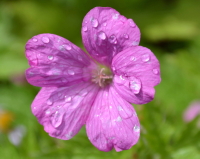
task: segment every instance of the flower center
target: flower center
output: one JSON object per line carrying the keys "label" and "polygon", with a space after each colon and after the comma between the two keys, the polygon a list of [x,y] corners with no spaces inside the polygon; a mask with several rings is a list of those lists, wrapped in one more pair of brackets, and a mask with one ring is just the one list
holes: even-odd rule
{"label": "flower center", "polygon": [[101,87],[104,87],[110,84],[111,83],[112,83],[113,76],[112,73],[109,68],[103,67],[102,67],[95,72],[94,73],[92,77],[92,82],[96,83],[97,84]]}

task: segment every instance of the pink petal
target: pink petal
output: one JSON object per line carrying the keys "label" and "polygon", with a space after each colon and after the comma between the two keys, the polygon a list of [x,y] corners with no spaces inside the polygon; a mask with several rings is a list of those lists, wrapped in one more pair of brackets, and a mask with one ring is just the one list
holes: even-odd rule
{"label": "pink petal", "polygon": [[128,19],[125,17],[121,15],[115,10],[111,8],[107,7],[96,7],[88,12],[86,16],[84,18],[82,25],[82,37],[84,45],[90,55],[99,62],[108,66],[112,65],[111,64],[112,59],[116,54],[129,47],[132,46],[138,45],[140,40],[140,33],[139,29],[132,19]]}
{"label": "pink petal", "polygon": [[144,104],[150,102],[154,97],[155,92],[154,87],[155,86],[160,83],[161,80],[160,75],[160,68],[159,63],[157,59],[153,53],[148,49],[144,47],[140,46],[134,46],[136,47],[131,47],[123,51],[114,57],[114,58],[112,62],[112,70],[115,74],[114,79],[114,86],[119,94],[125,99],[130,102],[136,104]]}
{"label": "pink petal", "polygon": [[200,101],[195,101],[191,103],[185,111],[184,114],[183,119],[184,117],[184,121],[189,122],[191,121],[200,114]]}
{"label": "pink petal", "polygon": [[89,139],[95,147],[102,151],[110,151],[114,147],[118,151],[130,149],[134,145],[136,144],[139,138],[140,132],[140,126],[138,118],[135,111],[131,105],[131,104],[126,101],[122,98],[120,96],[115,90],[112,86],[100,90],[94,102],[88,119],[86,124],[86,128]]}
{"label": "pink petal", "polygon": [[31,67],[26,72],[26,77],[29,83],[33,85],[41,87],[54,86],[64,86],[83,81],[88,81],[91,77],[90,73],[94,69],[96,69],[96,66],[86,54],[78,47],[69,41],[59,36],[52,34],[42,34],[35,36],[28,41],[26,45],[26,56],[28,60]]}
{"label": "pink petal", "polygon": [[88,117],[92,104],[97,93],[99,88],[95,85],[88,83],[79,83],[79,84],[67,87],[43,87],[36,97],[31,106],[33,114],[37,117],[38,121],[44,126],[44,130],[51,136],[60,139],[67,140],[73,137],[77,133],[85,123]]}

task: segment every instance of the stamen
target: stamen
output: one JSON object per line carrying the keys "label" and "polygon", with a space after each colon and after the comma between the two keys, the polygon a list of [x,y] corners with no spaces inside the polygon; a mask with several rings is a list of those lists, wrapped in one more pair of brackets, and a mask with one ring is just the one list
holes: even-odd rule
{"label": "stamen", "polygon": [[99,69],[97,73],[94,77],[93,75],[94,79],[93,77],[92,82],[97,83],[99,83],[97,84],[101,87],[103,87],[111,83],[112,81],[113,75],[106,75],[104,72],[105,68],[101,68],[100,72]]}

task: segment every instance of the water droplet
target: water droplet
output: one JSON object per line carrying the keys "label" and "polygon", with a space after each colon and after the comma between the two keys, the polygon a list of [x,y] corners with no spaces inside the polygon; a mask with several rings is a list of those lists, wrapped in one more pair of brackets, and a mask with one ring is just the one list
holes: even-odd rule
{"label": "water droplet", "polygon": [[135,79],[129,82],[129,86],[131,90],[132,90],[134,94],[138,94],[140,92],[141,86],[141,82],[139,80],[135,78]]}
{"label": "water droplet", "polygon": [[107,25],[106,21],[104,24],[103,22],[103,26],[106,27]]}
{"label": "water droplet", "polygon": [[114,19],[118,19],[119,15],[119,13],[114,13],[116,14],[113,14],[112,18]]}
{"label": "water droplet", "polygon": [[53,60],[54,57],[51,55],[49,55],[48,58],[49,60]]}
{"label": "water droplet", "polygon": [[64,45],[60,45],[62,46],[59,46],[59,50],[61,51],[65,51],[65,49]]}
{"label": "water droplet", "polygon": [[134,28],[135,26],[136,28],[136,25],[133,21],[132,19],[128,19],[129,25]]}
{"label": "water droplet", "polygon": [[87,26],[83,26],[83,31],[86,32],[87,30]]}
{"label": "water droplet", "polygon": [[78,56],[78,60],[81,61],[83,60],[81,56],[79,54]]}
{"label": "water droplet", "polygon": [[85,96],[89,93],[85,90],[86,91],[81,92],[80,95],[84,97]]}
{"label": "water droplet", "polygon": [[52,105],[53,103],[51,99],[48,99],[47,101],[47,105]]}
{"label": "water droplet", "polygon": [[85,24],[87,24],[87,21],[85,21]]}
{"label": "water droplet", "polygon": [[133,41],[132,44],[132,46],[138,46],[139,44],[139,42],[135,41]]}
{"label": "water droplet", "polygon": [[123,108],[120,106],[118,106],[118,111],[123,111]]}
{"label": "water droplet", "polygon": [[133,56],[131,56],[130,59],[130,61],[135,61],[137,59]]}
{"label": "water droplet", "polygon": [[112,69],[114,71],[117,69],[113,66]]}
{"label": "water droplet", "polygon": [[48,110],[44,113],[47,115],[48,115],[52,112],[49,110]]}
{"label": "water droplet", "polygon": [[98,25],[98,20],[96,19],[92,19],[91,24],[92,22],[92,27],[96,28]]}
{"label": "water droplet", "polygon": [[142,61],[144,62],[148,62],[150,59],[150,55],[149,54],[146,54],[142,55]]}
{"label": "water droplet", "polygon": [[60,80],[64,83],[68,81],[64,78],[63,78]]}
{"label": "water droplet", "polygon": [[35,38],[32,39],[33,42],[37,42],[38,40]]}
{"label": "water droplet", "polygon": [[125,39],[128,39],[129,38],[128,34],[125,34],[123,35]]}
{"label": "water droplet", "polygon": [[64,45],[67,50],[71,50],[72,48],[69,44],[65,44],[67,45]]}
{"label": "water droplet", "polygon": [[68,132],[70,133],[66,134],[66,138],[68,139],[72,138],[73,134],[72,132]]}
{"label": "water droplet", "polygon": [[153,69],[153,71],[152,69],[153,73],[157,75],[159,73],[158,69]]}
{"label": "water droplet", "polygon": [[125,80],[123,76],[124,75],[120,75],[120,79],[123,80]]}
{"label": "water droplet", "polygon": [[118,122],[122,121],[122,119],[119,115],[116,120]]}
{"label": "water droplet", "polygon": [[65,96],[65,102],[71,102],[72,98],[73,97],[67,96]]}
{"label": "water droplet", "polygon": [[135,133],[136,132],[140,132],[140,127],[136,125],[135,125],[133,129]]}
{"label": "water droplet", "polygon": [[74,75],[75,73],[73,70],[69,69],[68,72],[69,75]]}
{"label": "water droplet", "polygon": [[51,119],[52,125],[56,128],[60,126],[62,122],[64,114],[63,110],[59,109],[61,110],[57,110],[54,114]]}
{"label": "water droplet", "polygon": [[116,39],[115,35],[111,35],[108,40],[109,40],[110,43],[117,44],[117,37]]}
{"label": "water droplet", "polygon": [[102,31],[100,32],[99,32],[98,36],[101,40],[105,40],[106,38],[106,34]]}
{"label": "water droplet", "polygon": [[49,41],[50,41],[48,37],[42,37],[42,41],[45,43],[49,43]]}

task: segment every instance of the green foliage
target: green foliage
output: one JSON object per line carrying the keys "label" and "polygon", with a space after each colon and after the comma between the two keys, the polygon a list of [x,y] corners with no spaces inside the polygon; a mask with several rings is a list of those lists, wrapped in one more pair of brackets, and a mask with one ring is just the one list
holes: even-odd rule
{"label": "green foliage", "polygon": [[[200,74],[199,72],[200,64],[200,24],[199,12],[200,1],[192,0],[162,0],[158,1],[154,0],[126,0],[122,1],[118,0],[113,0],[109,1],[103,0],[96,1],[88,0],[1,0],[0,5],[0,108],[12,113],[14,117],[10,129],[14,128],[17,125],[24,125],[26,129],[26,134],[19,146],[14,146],[8,139],[8,132],[0,133],[0,158],[7,159],[37,158],[38,159],[108,159],[112,158],[121,159],[166,159],[200,159],[200,128],[197,126],[199,121],[198,119],[188,123],[183,122],[183,113],[191,101],[195,100],[200,98]],[[39,89],[29,85],[22,80],[17,83],[13,81],[13,77],[22,74],[28,67],[27,61],[24,55],[24,46],[27,40],[33,36],[42,33],[53,33],[65,37],[77,45],[83,47],[81,40],[81,26],[82,20],[86,13],[95,6],[109,6],[114,8],[127,17],[132,18],[140,28],[142,36],[141,41],[141,45],[148,47],[154,52],[160,61],[162,81],[160,85],[156,86],[156,95],[154,101],[142,106],[134,106],[140,119],[142,127],[141,137],[139,142],[132,149],[118,153],[114,151],[108,152],[102,152],[96,149],[88,140],[84,128],[72,139],[68,141],[64,141],[52,138],[48,136],[31,112],[30,105]]]}

